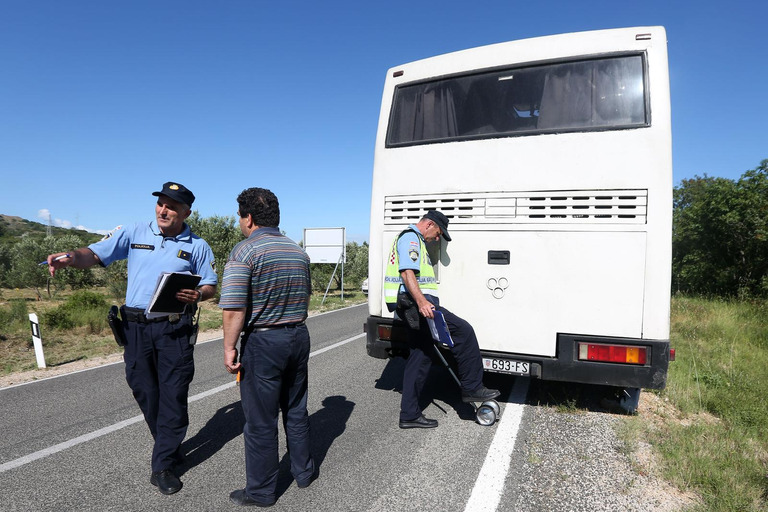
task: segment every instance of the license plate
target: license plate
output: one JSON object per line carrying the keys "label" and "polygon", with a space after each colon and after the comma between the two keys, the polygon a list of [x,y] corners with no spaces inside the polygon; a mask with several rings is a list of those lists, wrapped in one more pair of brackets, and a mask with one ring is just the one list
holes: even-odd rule
{"label": "license plate", "polygon": [[491,358],[483,357],[483,367],[485,371],[522,375],[529,375],[530,371],[530,363],[523,361],[517,361],[509,359]]}

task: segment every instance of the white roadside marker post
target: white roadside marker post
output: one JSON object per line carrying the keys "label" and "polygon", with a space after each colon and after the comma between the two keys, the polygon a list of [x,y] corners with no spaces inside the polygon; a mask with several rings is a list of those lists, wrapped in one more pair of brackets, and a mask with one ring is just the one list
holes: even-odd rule
{"label": "white roadside marker post", "polygon": [[46,368],[39,326],[38,316],[34,313],[30,313],[29,316],[30,324],[32,332],[33,342],[38,368]]}

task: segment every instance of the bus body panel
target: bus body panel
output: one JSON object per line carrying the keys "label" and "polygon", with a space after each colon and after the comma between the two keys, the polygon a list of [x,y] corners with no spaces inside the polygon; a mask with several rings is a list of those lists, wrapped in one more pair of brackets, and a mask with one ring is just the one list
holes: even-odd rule
{"label": "bus body panel", "polygon": [[[467,233],[460,236],[467,239],[459,251],[450,250],[451,264],[441,269],[441,280],[462,282],[460,287],[448,287],[441,291],[440,302],[473,325],[483,350],[550,356],[556,356],[557,333],[599,333],[606,336],[633,338],[642,338],[642,309],[644,274],[645,233],[531,232],[492,233],[493,241],[489,244],[484,233]],[[510,251],[510,264],[488,265],[488,250]],[[617,236],[624,239],[621,244],[614,243]]]}

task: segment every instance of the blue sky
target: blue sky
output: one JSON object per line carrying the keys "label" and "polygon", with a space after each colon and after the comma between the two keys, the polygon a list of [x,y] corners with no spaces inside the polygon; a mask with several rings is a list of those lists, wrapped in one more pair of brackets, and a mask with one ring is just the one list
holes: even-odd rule
{"label": "blue sky", "polygon": [[660,24],[667,28],[672,93],[674,181],[705,174],[735,179],[768,157],[767,30],[768,7],[763,2],[659,1],[483,1],[294,2],[167,0],[2,0],[0,14],[0,213],[47,223],[47,211],[57,226],[79,226],[95,231],[152,219],[154,199],[149,195],[167,181],[180,181],[198,195],[194,207],[202,216],[235,215],[237,193],[254,185],[274,190],[281,202],[282,228],[294,240],[301,239],[304,228],[346,226],[348,241],[367,241],[374,142],[384,78],[389,67],[443,53],[510,40],[575,31]]}

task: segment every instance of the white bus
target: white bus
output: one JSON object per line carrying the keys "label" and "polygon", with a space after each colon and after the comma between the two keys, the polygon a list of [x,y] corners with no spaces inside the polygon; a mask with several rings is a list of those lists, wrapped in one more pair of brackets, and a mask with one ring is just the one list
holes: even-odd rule
{"label": "white bus", "polygon": [[631,388],[664,388],[670,359],[669,318],[671,272],[672,170],[669,81],[664,27],[638,27],[550,36],[503,43],[443,55],[391,68],[386,75],[375,149],[371,209],[369,261],[369,317],[366,325],[368,354],[382,358],[408,354],[400,328],[385,305],[382,287],[388,254],[397,235],[433,208],[449,217],[452,242],[439,241],[429,248],[439,284],[440,303],[474,325],[486,370],[545,379]]}

